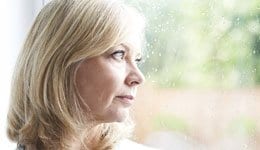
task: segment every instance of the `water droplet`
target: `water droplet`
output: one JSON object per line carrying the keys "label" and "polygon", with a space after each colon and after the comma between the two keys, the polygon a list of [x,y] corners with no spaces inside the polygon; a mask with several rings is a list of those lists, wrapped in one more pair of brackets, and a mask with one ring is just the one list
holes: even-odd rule
{"label": "water droplet", "polygon": [[162,121],[160,121],[160,125],[163,127],[166,127],[165,123]]}
{"label": "water droplet", "polygon": [[187,135],[185,135],[184,138],[185,141],[189,140],[188,139]]}
{"label": "water droplet", "polygon": [[152,78],[151,77],[150,73],[148,73],[146,77],[148,79]]}
{"label": "water droplet", "polygon": [[243,144],[243,148],[247,149],[248,148],[248,144]]}
{"label": "water droplet", "polygon": [[221,74],[221,78],[223,81],[224,78],[224,74]]}

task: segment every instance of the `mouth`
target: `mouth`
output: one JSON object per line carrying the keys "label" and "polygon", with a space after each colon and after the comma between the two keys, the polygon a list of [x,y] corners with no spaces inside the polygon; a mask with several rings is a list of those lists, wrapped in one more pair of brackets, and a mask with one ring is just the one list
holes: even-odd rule
{"label": "mouth", "polygon": [[119,95],[121,96],[116,96],[116,98],[126,106],[128,106],[132,105],[133,101],[134,101],[134,97],[131,95]]}

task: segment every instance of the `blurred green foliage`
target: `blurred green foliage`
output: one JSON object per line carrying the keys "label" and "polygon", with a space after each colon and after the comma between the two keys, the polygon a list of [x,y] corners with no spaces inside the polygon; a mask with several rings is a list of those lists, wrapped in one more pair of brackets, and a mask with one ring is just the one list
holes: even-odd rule
{"label": "blurred green foliage", "polygon": [[143,13],[146,18],[147,27],[146,32],[147,44],[146,60],[141,69],[144,71],[148,80],[155,82],[159,85],[166,87],[221,87],[228,88],[235,87],[254,86],[260,84],[260,1],[258,0],[162,0],[129,0],[126,2],[135,7]]}
{"label": "blurred green foliage", "polygon": [[159,130],[176,131],[181,132],[179,133],[184,133],[188,132],[188,123],[187,125],[186,121],[179,117],[177,117],[171,114],[167,114],[166,113],[162,114],[157,114],[152,120],[152,124],[154,129]]}
{"label": "blurred green foliage", "polygon": [[257,130],[257,124],[256,120],[249,117],[244,116],[240,116],[236,118],[237,119],[232,120],[228,128],[229,133],[235,134],[238,135],[247,136],[251,136],[255,134],[256,134]]}

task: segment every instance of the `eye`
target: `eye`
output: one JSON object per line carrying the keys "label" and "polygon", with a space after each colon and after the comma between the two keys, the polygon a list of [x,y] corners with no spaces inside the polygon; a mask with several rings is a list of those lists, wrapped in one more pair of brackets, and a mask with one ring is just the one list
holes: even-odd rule
{"label": "eye", "polygon": [[142,58],[141,57],[136,59],[135,58],[136,63],[138,63],[142,62]]}
{"label": "eye", "polygon": [[119,60],[123,60],[125,56],[125,51],[123,50],[118,50],[116,51],[111,54],[114,59]]}

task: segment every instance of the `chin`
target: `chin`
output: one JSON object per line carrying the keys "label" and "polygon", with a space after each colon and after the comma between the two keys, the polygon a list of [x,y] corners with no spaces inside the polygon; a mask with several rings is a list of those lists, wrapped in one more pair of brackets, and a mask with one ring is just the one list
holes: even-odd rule
{"label": "chin", "polygon": [[128,109],[123,109],[125,110],[119,110],[109,115],[109,117],[107,117],[106,122],[120,122],[118,123],[123,122],[129,117],[129,113]]}
{"label": "chin", "polygon": [[121,118],[116,118],[118,119],[114,122],[120,122],[118,123],[123,122],[125,121],[127,117],[119,117]]}
{"label": "chin", "polygon": [[123,110],[119,111],[119,114],[117,116],[116,122],[124,122],[129,116],[129,109],[124,108]]}

